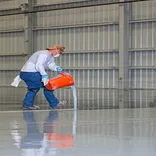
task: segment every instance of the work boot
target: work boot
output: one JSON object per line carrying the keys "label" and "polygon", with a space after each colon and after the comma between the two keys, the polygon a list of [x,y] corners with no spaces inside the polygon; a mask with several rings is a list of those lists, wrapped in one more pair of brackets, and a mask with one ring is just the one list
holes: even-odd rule
{"label": "work boot", "polygon": [[51,109],[60,109],[64,106],[66,106],[64,105],[68,103],[67,100],[63,100],[59,101],[60,102],[56,105],[57,106]]}
{"label": "work boot", "polygon": [[23,106],[23,110],[39,110],[41,108],[39,106],[33,105],[34,106],[27,107]]}

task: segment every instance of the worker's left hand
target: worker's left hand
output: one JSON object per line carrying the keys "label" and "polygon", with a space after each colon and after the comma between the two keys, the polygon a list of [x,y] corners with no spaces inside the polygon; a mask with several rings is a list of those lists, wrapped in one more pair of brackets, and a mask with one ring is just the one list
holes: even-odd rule
{"label": "worker's left hand", "polygon": [[46,74],[44,75],[42,75],[42,81],[45,87],[46,84],[48,84],[49,78],[48,80],[48,75]]}

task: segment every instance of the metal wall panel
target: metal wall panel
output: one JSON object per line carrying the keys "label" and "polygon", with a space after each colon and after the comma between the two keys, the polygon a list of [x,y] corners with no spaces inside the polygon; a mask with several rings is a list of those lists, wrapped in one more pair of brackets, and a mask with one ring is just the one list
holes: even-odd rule
{"label": "metal wall panel", "polygon": [[37,27],[45,27],[54,26],[71,25],[86,24],[90,23],[91,24],[95,23],[110,22],[117,22],[119,17],[118,16],[118,5],[111,5],[109,6],[100,6],[84,8],[70,9],[66,10],[52,11],[47,12],[37,13]]}
{"label": "metal wall panel", "polygon": [[[17,87],[19,88],[8,87],[4,86],[6,87],[0,87],[0,100],[1,98],[0,105],[0,110],[4,110],[3,109],[8,111],[9,110],[19,110],[21,108],[23,99],[25,95],[26,91],[26,88],[21,88]],[[15,109],[12,109],[13,108]]]}
{"label": "metal wall panel", "polygon": [[[155,49],[156,39],[156,23],[154,19],[156,16],[156,14],[154,10],[156,9],[156,1],[150,1],[146,2],[132,3],[132,13],[131,34],[131,45],[130,47],[133,51],[129,52],[129,65],[132,69],[129,70],[129,88],[133,89],[134,90],[129,90],[129,107],[132,108],[138,108],[155,107],[155,91],[151,89],[156,89],[155,75],[156,77],[155,62],[155,58],[156,53]],[[135,22],[133,21],[136,20]]]}
{"label": "metal wall panel", "polygon": [[[1,98],[0,103],[1,110],[15,110],[20,109],[21,105],[22,107],[22,102],[25,96],[27,88],[26,87],[26,86],[23,81],[20,84],[18,88],[11,87],[10,85],[14,79],[19,73],[19,71],[14,71],[7,70],[3,71],[0,71],[0,100]],[[11,66],[13,65],[11,64],[7,64]],[[18,63],[17,61],[16,64]],[[14,62],[13,64],[15,64]]]}
{"label": "metal wall panel", "polygon": [[25,52],[24,45],[25,41],[24,40],[24,33],[22,32],[15,32],[11,33],[0,33],[0,55],[8,55],[8,54],[12,55],[17,54],[21,54]]}
{"label": "metal wall panel", "polygon": [[[18,56],[16,55],[20,55],[25,52],[25,46],[24,29],[26,22],[26,16],[24,15],[13,15],[9,16],[1,16],[0,19],[0,76],[1,74],[0,81],[0,99],[1,110],[15,110],[19,109],[19,106],[22,106],[22,102],[24,97],[24,95],[26,92],[25,84],[23,83],[22,82],[18,88],[14,88],[10,86],[10,85],[15,77],[15,76],[19,74],[19,71],[25,61],[26,61],[27,57]],[[8,1],[4,1],[0,2],[0,10],[10,9],[19,8],[22,3],[26,3],[29,1],[25,0],[6,0]]]}
{"label": "metal wall panel", "polygon": [[[74,77],[77,89],[78,102],[79,108],[83,108],[102,107],[113,106],[115,107],[119,104],[114,101],[118,101],[117,96],[117,91],[99,90],[99,88],[118,88],[118,70],[104,70],[105,68],[118,67],[118,52],[115,50],[118,49],[118,25],[112,25],[112,22],[118,23],[118,5],[111,5],[109,6],[104,6],[84,8],[64,10],[54,11],[49,12],[37,13],[37,23],[36,27],[47,27],[47,28],[51,27],[51,30],[35,30],[34,38],[36,50],[40,49],[44,49],[49,46],[55,44],[63,44],[66,48],[66,54],[62,55],[59,59],[56,59],[56,63],[62,67]],[[59,90],[55,93],[62,99],[67,99],[70,104],[66,107],[72,107],[72,97],[71,93],[68,95],[69,92],[63,90]],[[43,101],[45,104],[45,98],[40,96],[39,100]],[[115,51],[110,53],[104,53],[110,49]],[[53,73],[49,73],[50,76],[53,77]],[[106,22],[111,23],[111,24],[106,25]],[[90,51],[94,51],[94,53],[89,53]],[[55,2],[59,4],[59,1]],[[73,70],[67,70],[71,68]],[[70,52],[75,52],[73,54]]]}
{"label": "metal wall panel", "polygon": [[137,51],[129,52],[129,59],[130,57],[129,62],[129,66],[138,67],[138,66],[141,67],[151,67],[156,65],[155,62],[156,64],[155,58],[156,60],[156,51],[154,50],[147,50],[143,51]]}
{"label": "metal wall panel", "polygon": [[133,90],[129,91],[130,95],[129,93],[130,97],[129,95],[130,100],[129,103],[129,108],[145,108],[152,107],[156,107],[156,91],[154,90]]}
{"label": "metal wall panel", "polygon": [[118,67],[118,52],[103,52],[85,53],[80,53],[82,52],[75,54],[68,54],[68,53],[63,55],[59,58],[56,58],[56,63],[64,67],[65,68],[96,68],[98,69],[112,67]]}
{"label": "metal wall panel", "polygon": [[3,30],[15,29],[24,28],[25,26],[25,16],[23,15],[14,15],[10,16],[1,16],[0,19],[0,31]]}
{"label": "metal wall panel", "polygon": [[144,22],[146,23],[142,22],[144,23],[136,23],[131,25],[132,39],[131,37],[132,43],[131,48],[154,48],[156,43],[156,23],[154,22]]}
{"label": "metal wall panel", "polygon": [[21,4],[26,3],[29,1],[27,0],[3,0],[5,1],[1,1],[0,4],[0,10],[10,9],[15,8],[19,8]]}
{"label": "metal wall panel", "polygon": [[129,88],[132,88],[137,89],[139,88],[142,89],[140,88],[145,89],[149,89],[156,88],[156,78],[155,80],[156,74],[156,70],[154,69],[132,69],[134,70],[130,70],[129,74],[130,76],[131,82],[129,86]]}
{"label": "metal wall panel", "polygon": [[156,1],[154,0],[149,0],[151,1],[147,1],[136,3],[132,3],[132,20],[143,19],[149,19],[156,18],[156,11],[155,13],[156,7]]}
{"label": "metal wall panel", "polygon": [[[109,6],[102,6],[85,8],[73,9],[54,11],[45,12],[41,13],[37,13],[37,23],[36,28],[42,28],[34,31],[34,36],[35,50],[43,49],[54,44],[61,44],[66,47],[65,54],[61,57],[56,60],[56,64],[60,65],[67,72],[71,74],[74,78],[77,90],[78,103],[78,107],[82,109],[90,108],[97,107],[95,108],[108,107],[118,107],[118,94],[117,90],[103,90],[107,88],[107,89],[114,88],[112,89],[118,88],[118,70],[108,68],[118,68],[118,23],[117,25],[119,19],[118,14],[118,5],[111,5]],[[73,98],[71,93],[68,88],[67,90],[62,89],[60,90],[56,90],[55,92],[59,99],[67,99],[70,104],[65,107],[69,108],[73,107]],[[37,100],[42,101],[43,104],[46,103],[44,96],[40,93]],[[54,73],[49,72],[49,76],[53,78]],[[110,50],[115,52],[106,52]]]}
{"label": "metal wall panel", "polygon": [[[14,79],[19,73],[20,71],[19,70],[15,71],[17,70],[13,71],[9,70],[3,70],[5,71],[0,71],[0,76],[1,74],[0,79],[0,87],[3,86],[4,87],[5,86],[10,88],[14,88],[10,86],[10,85]],[[20,84],[21,88],[23,86],[25,86],[24,82],[22,81]]]}
{"label": "metal wall panel", "polygon": [[78,2],[82,1],[80,2],[84,1],[84,2],[89,0],[59,0],[55,1],[49,0],[43,0],[45,1],[41,0],[37,0],[37,5],[43,5],[56,4],[60,4],[74,2]]}
{"label": "metal wall panel", "polygon": [[12,56],[7,57],[9,56],[6,57],[0,56],[0,70],[20,70],[24,64],[24,63],[27,59],[27,57],[18,56],[14,56],[10,57]]}
{"label": "metal wall panel", "polygon": [[66,51],[74,51],[79,50],[77,51],[86,50],[84,51],[91,50],[97,50],[107,49],[105,50],[112,49],[118,49],[118,26],[116,25],[112,25],[108,26],[101,26],[82,28],[84,27],[79,28],[61,29],[50,30],[38,31],[34,34],[34,40],[36,49],[34,50],[40,49],[44,49],[48,46],[50,46],[57,43],[58,44],[62,44],[66,47]]}

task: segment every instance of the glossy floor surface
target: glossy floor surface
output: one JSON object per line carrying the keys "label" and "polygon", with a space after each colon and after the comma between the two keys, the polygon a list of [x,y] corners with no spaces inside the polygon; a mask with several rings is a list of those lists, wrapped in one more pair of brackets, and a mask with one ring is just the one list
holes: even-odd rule
{"label": "glossy floor surface", "polygon": [[148,156],[156,156],[156,109],[152,108],[148,109],[124,109],[120,110],[116,109],[104,110],[84,110],[74,111],[70,110],[49,111],[7,112],[0,112],[0,156]]}

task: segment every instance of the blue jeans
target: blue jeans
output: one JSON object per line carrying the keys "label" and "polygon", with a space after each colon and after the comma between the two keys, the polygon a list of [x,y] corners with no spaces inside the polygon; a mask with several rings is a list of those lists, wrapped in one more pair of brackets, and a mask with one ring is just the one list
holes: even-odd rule
{"label": "blue jeans", "polygon": [[50,107],[54,108],[59,102],[58,100],[53,93],[53,91],[48,90],[43,84],[41,81],[41,74],[38,72],[20,72],[20,77],[26,84],[28,88],[28,91],[25,97],[23,106],[26,107],[30,107],[34,105],[34,100],[37,93],[40,89],[41,88],[45,89],[44,90],[44,95],[46,98],[50,106]]}

